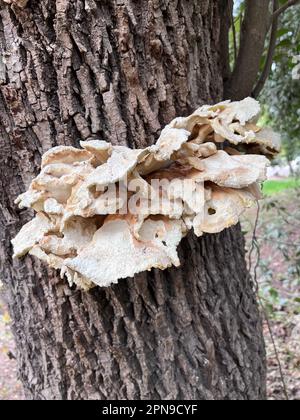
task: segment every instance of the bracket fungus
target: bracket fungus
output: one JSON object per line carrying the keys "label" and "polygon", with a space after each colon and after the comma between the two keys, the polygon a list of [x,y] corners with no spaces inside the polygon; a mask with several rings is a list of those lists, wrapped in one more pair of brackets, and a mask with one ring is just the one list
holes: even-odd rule
{"label": "bracket fungus", "polygon": [[66,276],[71,286],[75,284],[86,290],[96,285],[105,287],[122,279],[153,268],[163,269],[181,264],[176,250],[182,238],[192,229],[197,236],[219,232],[238,223],[241,214],[261,197],[259,184],[266,179],[266,170],[269,162],[266,156],[271,157],[279,151],[280,139],[273,131],[256,125],[260,109],[258,102],[250,98],[237,102],[228,101],[212,106],[203,106],[187,118],[177,118],[164,128],[156,144],[145,149],[135,150],[122,146],[114,146],[104,141],[96,140],[80,142],[82,149],[63,146],[53,148],[43,156],[41,172],[32,182],[27,192],[19,196],[16,201],[20,208],[33,208],[37,213],[35,218],[24,226],[12,241],[15,257],[21,257],[28,253],[46,262],[49,266],[60,270],[62,276]]}

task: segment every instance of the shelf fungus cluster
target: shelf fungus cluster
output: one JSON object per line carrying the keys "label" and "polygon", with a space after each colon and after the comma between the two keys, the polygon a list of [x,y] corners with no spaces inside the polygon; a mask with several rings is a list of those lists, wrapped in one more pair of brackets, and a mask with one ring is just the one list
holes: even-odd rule
{"label": "shelf fungus cluster", "polygon": [[154,268],[162,269],[180,265],[177,248],[182,238],[191,230],[198,236],[208,233],[216,233],[238,223],[241,214],[261,197],[259,182],[265,181],[268,158],[279,152],[280,140],[271,130],[258,127],[256,123],[260,110],[259,104],[254,99],[248,98],[240,102],[225,102],[212,106],[203,106],[187,118],[177,118],[164,128],[156,144],[143,150],[135,150],[98,140],[81,142],[82,149],[61,146],[51,149],[43,156],[41,173],[32,181],[28,191],[18,197],[16,202],[20,208],[33,208],[37,213],[35,218],[25,225],[13,240],[14,256],[21,257],[28,253],[46,262],[49,266],[60,270],[62,276],[66,276],[71,286],[75,284],[85,289],[98,285],[104,287],[136,274]]}

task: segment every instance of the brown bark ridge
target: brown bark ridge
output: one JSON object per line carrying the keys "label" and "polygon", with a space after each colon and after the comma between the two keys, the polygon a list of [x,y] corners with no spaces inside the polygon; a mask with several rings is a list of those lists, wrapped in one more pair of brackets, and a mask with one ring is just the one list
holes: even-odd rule
{"label": "brown bark ridge", "polygon": [[265,398],[265,356],[260,318],[252,285],[248,278],[244,256],[244,241],[239,227],[214,235],[208,235],[198,240],[192,235],[185,239],[180,250],[182,267],[161,272],[154,270],[105,289],[97,288],[87,293],[72,289],[53,272],[32,257],[13,262],[10,241],[24,222],[32,218],[30,212],[17,210],[14,200],[26,187],[39,170],[41,154],[51,147],[60,144],[77,145],[79,139],[100,138],[119,144],[142,147],[155,142],[162,127],[174,117],[187,114],[201,104],[214,102],[222,98],[221,36],[227,2],[223,0],[138,0],[30,0],[24,8],[1,3],[0,20],[0,45],[1,49],[0,84],[1,240],[0,250],[1,272],[13,322],[13,330],[17,345],[20,374],[28,399],[261,399]]}

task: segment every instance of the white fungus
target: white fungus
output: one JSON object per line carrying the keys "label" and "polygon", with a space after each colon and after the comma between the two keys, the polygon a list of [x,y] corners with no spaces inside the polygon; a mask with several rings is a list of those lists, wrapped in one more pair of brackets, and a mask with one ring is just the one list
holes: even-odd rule
{"label": "white fungus", "polygon": [[37,213],[34,219],[24,226],[12,242],[15,257],[21,257],[28,253],[44,261],[50,266],[61,271],[61,275],[66,276],[70,284],[75,284],[86,290],[96,285],[106,287],[119,280],[153,268],[163,269],[180,265],[177,248],[182,239],[192,228],[197,236],[219,232],[238,223],[241,214],[261,197],[259,182],[266,180],[266,171],[269,161],[264,155],[271,156],[277,153],[280,147],[279,137],[272,130],[258,127],[256,123],[260,110],[259,103],[249,97],[240,102],[225,102],[212,106],[204,106],[188,117],[175,119],[166,127],[155,145],[142,150],[135,150],[122,146],[114,146],[104,141],[96,140],[81,142],[82,149],[66,146],[61,146],[51,149],[43,156],[41,173],[32,182],[27,192],[19,196],[16,201],[20,208],[33,208]]}

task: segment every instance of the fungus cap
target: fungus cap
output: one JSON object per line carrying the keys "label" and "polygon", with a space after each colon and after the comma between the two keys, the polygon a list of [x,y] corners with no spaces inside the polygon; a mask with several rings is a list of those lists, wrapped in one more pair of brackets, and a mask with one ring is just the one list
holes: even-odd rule
{"label": "fungus cap", "polygon": [[177,248],[182,239],[192,228],[197,236],[219,232],[237,223],[243,211],[261,198],[260,183],[266,179],[266,170],[269,161],[264,155],[271,156],[279,151],[280,145],[279,137],[269,129],[258,127],[256,122],[260,109],[258,102],[251,98],[238,102],[225,101],[215,105],[204,105],[187,117],[177,118],[164,128],[156,144],[145,149],[135,150],[122,146],[115,146],[102,140],[90,140],[81,142],[81,149],[68,146],[57,146],[44,154],[40,174],[33,180],[27,192],[19,196],[16,201],[20,208],[32,208],[38,213],[33,220],[25,225],[13,240],[14,256],[19,257],[29,253],[45,262],[52,268],[59,269],[71,285],[75,284],[85,290],[95,285],[106,287],[119,280],[153,268],[163,269],[180,265]]}

